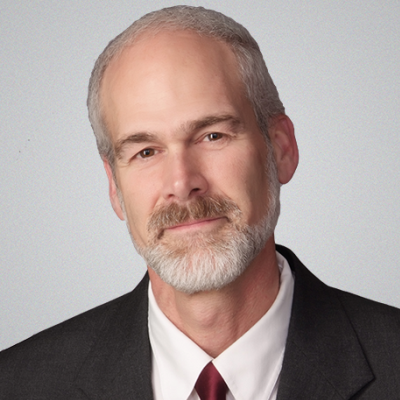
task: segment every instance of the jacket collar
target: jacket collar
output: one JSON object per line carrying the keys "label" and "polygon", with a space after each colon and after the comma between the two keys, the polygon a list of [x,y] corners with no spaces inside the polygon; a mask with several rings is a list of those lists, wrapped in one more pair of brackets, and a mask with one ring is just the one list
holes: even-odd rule
{"label": "jacket collar", "polygon": [[278,400],[283,400],[299,398],[304,399],[349,399],[375,378],[374,377],[355,332],[335,289],[330,288],[317,279],[311,272],[307,270],[291,251],[281,246],[277,246],[277,250],[287,259],[295,276],[295,285],[291,317],[278,393]]}
{"label": "jacket collar", "polygon": [[90,399],[117,399],[122,400],[131,399],[152,400],[151,373],[151,352],[148,334],[148,298],[147,294],[148,284],[148,275],[146,275],[134,291],[125,296],[112,313],[103,323],[104,328],[83,365],[76,380],[76,385]]}

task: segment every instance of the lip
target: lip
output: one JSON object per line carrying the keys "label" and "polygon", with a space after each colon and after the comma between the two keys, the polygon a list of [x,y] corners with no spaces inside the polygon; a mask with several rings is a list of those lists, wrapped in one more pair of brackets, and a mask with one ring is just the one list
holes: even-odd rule
{"label": "lip", "polygon": [[213,218],[207,218],[196,220],[189,221],[184,223],[172,226],[165,229],[167,231],[174,231],[186,229],[195,229],[207,226],[207,225],[212,224],[217,221],[224,219],[226,217],[215,217]]}

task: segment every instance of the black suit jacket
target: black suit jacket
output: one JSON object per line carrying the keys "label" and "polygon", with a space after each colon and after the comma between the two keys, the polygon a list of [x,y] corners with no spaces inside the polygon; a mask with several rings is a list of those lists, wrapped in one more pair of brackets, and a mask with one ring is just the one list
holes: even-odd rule
{"label": "black suit jacket", "polygon": [[[400,310],[364,299],[326,286],[307,270],[290,250],[278,246],[278,250],[288,261],[295,275],[295,286],[292,313],[278,393],[278,400],[333,400],[346,399],[385,400],[400,399]],[[95,400],[134,400],[152,400],[151,375],[151,354],[147,324],[147,295],[148,279],[147,274],[134,291],[117,299],[40,333],[0,354],[0,400],[7,400]]]}

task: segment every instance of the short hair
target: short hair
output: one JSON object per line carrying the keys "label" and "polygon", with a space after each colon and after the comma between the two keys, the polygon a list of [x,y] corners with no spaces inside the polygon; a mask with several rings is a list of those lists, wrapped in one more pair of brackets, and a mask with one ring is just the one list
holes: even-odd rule
{"label": "short hair", "polygon": [[89,83],[88,97],[87,102],[90,122],[95,135],[98,149],[101,157],[108,160],[114,171],[115,155],[111,139],[104,120],[101,107],[100,94],[102,80],[105,72],[111,61],[127,47],[134,44],[135,39],[144,34],[156,34],[162,31],[186,30],[224,42],[231,48],[237,60],[239,70],[245,89],[247,98],[252,105],[259,128],[266,138],[267,144],[271,146],[268,134],[268,129],[271,118],[285,112],[277,90],[268,71],[258,44],[245,27],[220,12],[199,7],[180,5],[166,8],[146,14],[131,25],[108,44],[95,63]]}

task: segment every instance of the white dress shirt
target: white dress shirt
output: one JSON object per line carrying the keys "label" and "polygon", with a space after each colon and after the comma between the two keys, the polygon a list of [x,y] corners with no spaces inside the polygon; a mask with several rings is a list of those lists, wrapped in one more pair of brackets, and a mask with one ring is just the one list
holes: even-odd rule
{"label": "white dress shirt", "polygon": [[276,299],[271,307],[263,317],[241,337],[215,359],[211,357],[171,323],[159,308],[154,297],[150,283],[149,288],[149,334],[152,351],[152,380],[154,400],[200,400],[194,388],[198,377],[205,365],[212,361],[228,386],[227,400],[275,400],[284,353],[291,311],[294,283],[294,279],[289,266],[285,258],[277,253],[278,264],[280,271],[280,288]]}

